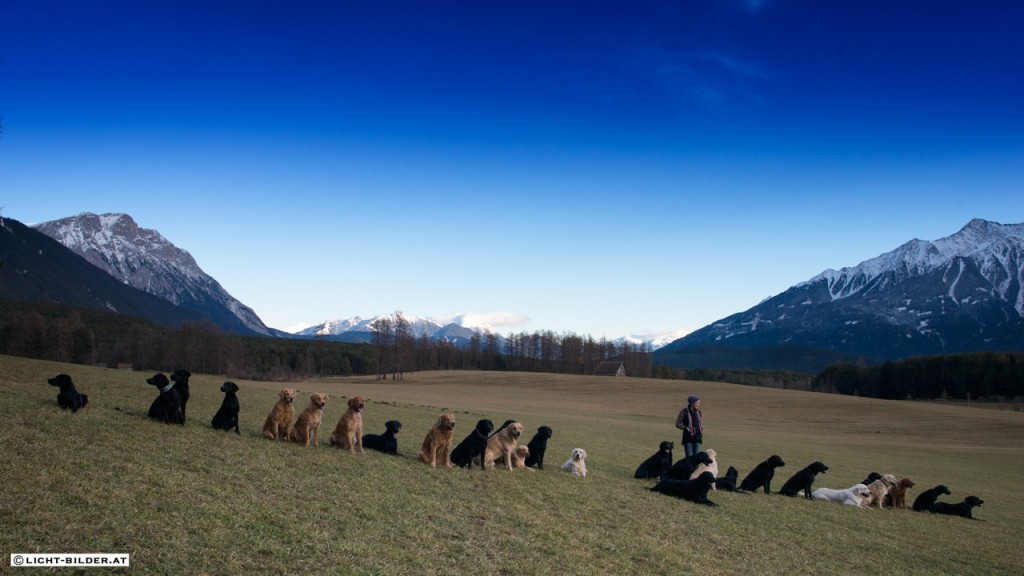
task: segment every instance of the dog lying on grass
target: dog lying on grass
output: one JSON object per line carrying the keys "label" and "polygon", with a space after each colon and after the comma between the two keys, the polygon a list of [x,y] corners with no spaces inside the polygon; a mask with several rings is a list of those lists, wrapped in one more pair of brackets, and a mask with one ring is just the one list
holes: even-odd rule
{"label": "dog lying on grass", "polygon": [[715,476],[709,471],[704,471],[696,479],[680,480],[665,478],[649,490],[707,506],[718,506],[708,499],[708,492],[715,486]]}
{"label": "dog lying on grass", "polygon": [[364,447],[370,449],[393,455],[398,455],[398,439],[402,425],[400,421],[394,420],[385,421],[385,432],[382,434],[367,434],[363,436],[362,441]]}
{"label": "dog lying on grass", "polygon": [[60,391],[57,396],[57,402],[61,409],[70,409],[74,414],[78,410],[85,407],[88,402],[88,396],[78,392],[70,376],[62,373],[52,378],[48,379],[48,383],[53,386],[58,387]]}
{"label": "dog lying on grass", "polygon": [[815,461],[795,474],[785,482],[780,490],[780,494],[788,496],[797,496],[801,490],[807,499],[812,499],[812,492],[811,488],[817,474],[826,472],[829,468],[820,461]]}
{"label": "dog lying on grass", "polygon": [[966,497],[964,501],[958,503],[936,502],[932,507],[931,511],[937,514],[941,514],[959,516],[964,518],[973,519],[972,509],[983,505],[983,500],[975,496],[971,495]]}
{"label": "dog lying on grass", "polygon": [[586,462],[587,454],[585,450],[581,448],[573,448],[570,456],[562,466],[561,469],[576,476],[585,478],[587,473]]}
{"label": "dog lying on grass", "polygon": [[312,394],[310,397],[310,402],[297,419],[288,436],[293,442],[300,443],[307,447],[311,445],[315,447],[319,447],[319,430],[322,418],[323,410],[329,398],[327,394]]}
{"label": "dog lying on grass", "polygon": [[228,431],[232,428],[236,429],[236,434],[240,434],[238,413],[239,415],[240,405],[237,398],[238,386],[233,382],[228,381],[223,384],[220,389],[225,394],[220,407],[214,416],[211,423],[212,427],[219,430]]}
{"label": "dog lying on grass", "polygon": [[735,492],[737,489],[738,471],[734,466],[729,466],[725,476],[723,477],[716,478],[715,485],[715,489],[724,491]]}
{"label": "dog lying on grass", "polygon": [[940,495],[949,495],[951,494],[947,486],[943,485],[938,485],[930,489],[923,491],[915,500],[912,506],[913,511],[930,511]]}
{"label": "dog lying on grass", "polygon": [[263,427],[263,436],[268,439],[285,440],[289,439],[294,408],[294,402],[296,395],[295,389],[289,388],[284,388],[278,392],[279,399],[270,411]]}
{"label": "dog lying on grass", "polygon": [[711,457],[705,452],[702,451],[683,458],[674,463],[662,476],[677,480],[688,480],[695,469],[701,465],[710,465],[712,461]]}
{"label": "dog lying on grass", "polygon": [[818,488],[812,494],[812,499],[859,507],[863,507],[861,502],[871,494],[866,485],[859,483],[845,489]]}

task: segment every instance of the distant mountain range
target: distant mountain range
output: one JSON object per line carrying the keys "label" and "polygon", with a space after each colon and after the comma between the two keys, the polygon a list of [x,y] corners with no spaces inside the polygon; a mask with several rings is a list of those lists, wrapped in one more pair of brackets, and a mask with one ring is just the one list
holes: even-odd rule
{"label": "distant mountain range", "polygon": [[[296,335],[304,337],[314,337],[346,342],[371,342],[375,331],[372,327],[374,323],[388,315],[380,315],[368,318],[356,317],[343,320],[330,321],[299,331]],[[451,342],[457,345],[463,345],[468,344],[474,335],[486,333],[486,329],[471,329],[454,322],[450,322],[443,325],[433,320],[412,315],[402,314],[403,319],[409,324],[407,333],[416,338],[425,337]]]}
{"label": "distant mountain range", "polygon": [[669,344],[656,352],[655,362],[682,367],[820,369],[839,360],[882,361],[921,355],[979,351],[1024,351],[1024,224],[1006,225],[975,219],[954,235],[934,241],[913,240],[890,252],[852,267],[826,271],[743,312],[724,318]]}

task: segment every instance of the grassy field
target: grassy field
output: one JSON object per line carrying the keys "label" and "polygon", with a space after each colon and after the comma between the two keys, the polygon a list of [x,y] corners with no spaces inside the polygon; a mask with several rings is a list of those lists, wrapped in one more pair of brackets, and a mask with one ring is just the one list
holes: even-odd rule
{"label": "grassy field", "polygon": [[[0,444],[5,472],[0,498],[0,547],[7,567],[13,552],[127,552],[134,572],[229,574],[1023,574],[1024,500],[1018,487],[1024,476],[1024,414],[931,403],[895,402],[710,383],[512,373],[450,372],[408,374],[402,382],[349,378],[287,384],[300,390],[299,411],[314,391],[329,394],[319,449],[263,440],[259,430],[282,385],[239,381],[242,435],[214,431],[209,423],[221,400],[221,377],[193,375],[188,423],[183,428],[150,422],[144,416],[155,394],[144,374],[0,356]],[[776,477],[775,490],[794,472],[816,459],[831,467],[814,485],[845,488],[874,471],[915,479],[910,501],[922,490],[943,482],[957,502],[971,493],[986,500],[973,521],[906,511],[869,511],[778,495],[711,493],[717,509],[699,506],[646,491],[654,482],[632,479],[633,470],[665,440],[680,441],[673,420],[689,394],[701,395],[707,429],[705,446],[717,449],[723,470],[733,464],[743,474],[775,452],[788,462]],[[525,472],[432,469],[414,459],[424,435],[442,410],[458,417],[457,442],[482,418],[521,420],[530,438],[540,424],[553,427],[545,471]],[[325,445],[345,406],[346,396],[366,396],[365,431],[380,433],[386,419],[402,420],[401,459],[374,453],[353,456]],[[60,372],[70,373],[91,404],[77,415],[60,411],[46,379]],[[557,468],[577,445],[588,450],[588,478],[573,478]]]}

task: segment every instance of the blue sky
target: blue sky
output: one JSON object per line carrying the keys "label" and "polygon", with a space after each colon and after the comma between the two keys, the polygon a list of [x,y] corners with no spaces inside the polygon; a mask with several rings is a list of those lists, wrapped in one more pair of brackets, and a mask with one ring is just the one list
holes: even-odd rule
{"label": "blue sky", "polygon": [[931,240],[953,234],[975,216],[1003,223],[1024,222],[1024,4],[1008,1],[849,2],[724,0],[515,2],[156,2],[5,0],[0,6],[1,214],[30,224],[86,212],[125,212],[191,253],[202,268],[270,325],[285,330],[329,320],[396,312],[424,316],[472,314],[493,318],[498,332],[552,330],[608,337],[690,331],[749,307],[829,268],[857,265],[914,238]]}

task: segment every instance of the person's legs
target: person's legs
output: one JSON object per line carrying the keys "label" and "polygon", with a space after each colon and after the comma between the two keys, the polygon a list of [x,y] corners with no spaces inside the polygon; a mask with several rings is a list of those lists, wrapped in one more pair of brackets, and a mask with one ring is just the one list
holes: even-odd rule
{"label": "person's legs", "polygon": [[687,442],[683,444],[684,446],[684,451],[686,457],[692,456],[700,451],[700,443],[694,442]]}

